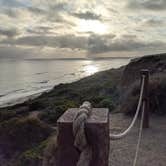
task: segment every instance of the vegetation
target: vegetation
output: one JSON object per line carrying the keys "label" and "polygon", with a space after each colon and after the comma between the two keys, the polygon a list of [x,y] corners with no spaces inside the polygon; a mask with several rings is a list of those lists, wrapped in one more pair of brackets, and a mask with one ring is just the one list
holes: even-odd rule
{"label": "vegetation", "polygon": [[124,71],[122,78],[121,84],[121,88],[123,92],[123,94],[121,94],[121,100],[120,111],[124,112],[128,114],[134,114],[137,104],[139,95],[140,83],[140,70],[143,69],[149,69],[150,73],[150,84],[149,88],[150,94],[149,93],[150,105],[150,111],[153,113],[160,115],[166,114],[165,108],[166,108],[166,79],[166,54],[161,54],[157,55],[147,56],[133,60],[129,65],[127,65]]}
{"label": "vegetation", "polygon": [[20,155],[17,165],[18,163],[18,166],[31,166],[29,165],[33,166],[33,165],[35,166],[41,164],[42,160],[43,160],[43,156],[44,150],[48,145],[48,139],[47,139],[43,141],[38,145],[32,148],[27,150]]}
{"label": "vegetation", "polygon": [[[117,84],[119,83],[123,69],[123,68],[116,70],[110,70],[103,72],[98,73],[92,76],[85,78],[73,83],[69,84],[61,84],[55,87],[50,92],[44,93],[36,99],[27,101],[21,104],[20,104],[2,109],[0,109],[0,145],[3,153],[2,155],[4,159],[9,159],[6,161],[6,165],[10,164],[11,162],[17,166],[23,166],[29,165],[33,166],[40,165],[43,159],[45,148],[47,148],[47,158],[52,161],[52,154],[55,150],[54,146],[47,147],[47,143],[50,144],[50,140],[49,142],[48,139],[51,135],[55,135],[53,130],[56,126],[56,120],[69,108],[75,107],[79,107],[82,103],[82,102],[87,100],[92,102],[93,107],[109,107],[110,111],[114,109],[118,103],[119,94]],[[1,149],[0,152],[1,155]]]}
{"label": "vegetation", "polygon": [[[165,111],[166,105],[166,75],[163,73],[155,73],[157,74],[152,75],[150,80],[149,87],[149,91],[150,111],[153,113],[160,115],[165,115],[166,113],[166,109]],[[126,92],[125,99],[122,104],[120,109],[128,115],[133,115],[135,112],[137,106],[140,90],[140,86],[138,82],[139,81],[135,82],[131,88]]]}
{"label": "vegetation", "polygon": [[52,131],[52,129],[47,125],[37,119],[29,118],[12,118],[11,120],[5,121],[0,124],[0,147],[1,156],[2,156],[8,160],[6,161],[9,165],[10,161],[17,161],[20,154],[28,149],[32,148],[39,145],[41,141],[45,140],[46,139],[51,135]]}
{"label": "vegetation", "polygon": [[[124,112],[127,114],[134,114],[139,96],[140,76],[139,70],[143,68],[148,68],[151,74],[150,87],[150,109],[152,113],[162,114],[166,114],[165,108],[166,108],[166,59],[166,54],[163,55],[149,56],[133,60],[130,64],[125,67],[104,71],[82,79],[76,82],[68,84],[61,84],[53,88],[50,92],[46,92],[35,99],[24,102],[24,103],[13,106],[0,109],[0,155],[4,161],[4,166],[10,165],[11,161],[16,166],[36,166],[41,165],[42,160],[49,160],[46,165],[50,166],[49,161],[54,161],[52,154],[56,152],[56,134],[54,133],[56,126],[56,121],[68,108],[79,107],[83,101],[90,101],[94,107],[105,107],[109,108],[110,112],[114,110]],[[54,137],[51,142],[49,137]]]}

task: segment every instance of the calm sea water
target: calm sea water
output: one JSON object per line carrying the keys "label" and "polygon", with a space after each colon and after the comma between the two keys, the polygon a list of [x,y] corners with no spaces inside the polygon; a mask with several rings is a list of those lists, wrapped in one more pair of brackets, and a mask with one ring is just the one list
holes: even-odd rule
{"label": "calm sea water", "polygon": [[19,100],[28,96],[34,95],[50,89],[54,86],[60,83],[65,83],[74,81],[79,79],[93,74],[100,71],[112,68],[117,68],[128,63],[130,59],[122,59],[100,60],[16,60],[4,59],[0,61],[0,107],[11,104]]}

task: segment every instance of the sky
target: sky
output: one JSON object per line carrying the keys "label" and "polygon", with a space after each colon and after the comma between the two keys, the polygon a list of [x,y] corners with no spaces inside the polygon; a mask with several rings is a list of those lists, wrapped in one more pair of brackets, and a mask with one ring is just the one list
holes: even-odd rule
{"label": "sky", "polygon": [[166,48],[166,0],[0,0],[0,58],[69,58],[85,58],[125,56],[135,56],[165,52]]}

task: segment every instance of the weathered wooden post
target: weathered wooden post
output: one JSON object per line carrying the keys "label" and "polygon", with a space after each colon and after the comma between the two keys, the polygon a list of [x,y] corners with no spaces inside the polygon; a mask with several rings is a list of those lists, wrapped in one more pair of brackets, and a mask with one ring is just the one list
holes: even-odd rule
{"label": "weathered wooden post", "polygon": [[[108,109],[104,108],[93,108],[92,111],[91,115],[87,120],[85,124],[85,128],[88,142],[91,146],[93,151],[92,155],[92,159],[90,163],[90,166],[108,166],[109,150],[109,113]],[[80,156],[80,154],[78,150],[74,145],[74,139],[72,127],[74,118],[79,108],[72,108],[68,110],[58,119],[57,123],[58,131],[58,135],[57,142],[58,146],[56,154],[56,166],[76,166],[78,160]]]}
{"label": "weathered wooden post", "polygon": [[142,77],[144,74],[145,78],[144,91],[143,96],[143,100],[145,103],[144,117],[143,122],[143,128],[149,128],[149,70],[145,69],[142,69],[141,72],[141,84],[142,82],[143,77]]}

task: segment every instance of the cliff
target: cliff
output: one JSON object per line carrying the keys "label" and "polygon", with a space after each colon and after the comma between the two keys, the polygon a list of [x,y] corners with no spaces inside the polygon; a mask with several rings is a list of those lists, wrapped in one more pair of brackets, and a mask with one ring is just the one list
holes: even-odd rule
{"label": "cliff", "polygon": [[160,54],[156,55],[152,55],[146,56],[139,58],[134,59],[126,66],[124,71],[123,74],[121,82],[121,85],[124,89],[124,87],[128,88],[131,84],[140,78],[140,70],[143,69],[149,69],[150,73],[151,76],[155,74],[165,73],[166,71],[166,54]]}
{"label": "cliff", "polygon": [[140,70],[143,69],[149,69],[150,73],[149,91],[150,107],[150,112],[158,114],[162,114],[162,115],[166,113],[165,109],[166,107],[166,58],[166,54],[161,54],[157,55],[153,55],[135,59],[133,60],[125,67],[120,84],[121,90],[121,100],[120,111],[124,112],[128,114],[133,114],[136,108],[139,95],[140,79]]}
{"label": "cliff", "polygon": [[[13,106],[0,109],[0,163],[3,162],[4,166],[14,164],[12,165],[37,166],[44,162],[47,163],[47,166],[51,166],[51,161],[53,162],[52,154],[55,150],[56,144],[56,121],[69,107],[78,107],[83,101],[87,100],[91,102],[94,107],[108,107],[110,111],[120,111],[129,114],[133,114],[137,104],[139,92],[140,80],[140,70],[145,68],[150,70],[150,93],[149,97],[151,102],[150,107],[151,112],[160,115],[166,114],[165,110],[166,106],[166,54],[162,54],[158,55],[154,55],[138,58],[133,60],[126,66],[117,69],[113,69],[97,73],[92,76],[87,77],[75,82],[68,84],[61,84],[53,88],[50,92],[46,92],[35,99],[24,102],[24,103]],[[49,140],[53,140],[54,144]]]}

